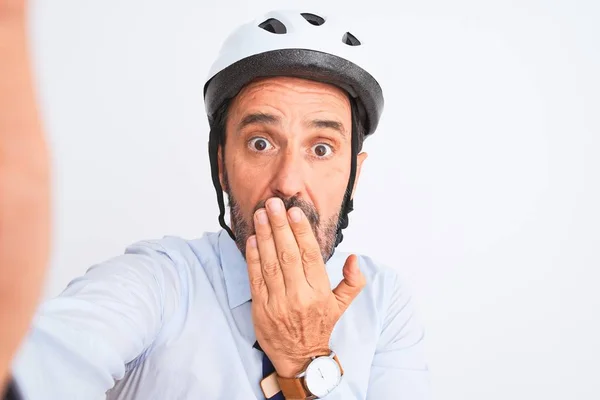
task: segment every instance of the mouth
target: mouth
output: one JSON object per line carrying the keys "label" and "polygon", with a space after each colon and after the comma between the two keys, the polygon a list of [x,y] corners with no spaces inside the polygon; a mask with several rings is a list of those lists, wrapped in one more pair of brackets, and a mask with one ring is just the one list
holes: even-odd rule
{"label": "mouth", "polygon": [[[296,196],[291,197],[286,199],[279,196],[272,196],[278,198],[282,200],[284,207],[286,211],[293,207],[297,207],[301,209],[306,216],[309,221],[311,225],[315,230],[319,225],[320,217],[315,207],[310,203]],[[268,199],[266,199],[258,202],[253,211],[253,214],[261,208],[265,208],[265,204]]]}

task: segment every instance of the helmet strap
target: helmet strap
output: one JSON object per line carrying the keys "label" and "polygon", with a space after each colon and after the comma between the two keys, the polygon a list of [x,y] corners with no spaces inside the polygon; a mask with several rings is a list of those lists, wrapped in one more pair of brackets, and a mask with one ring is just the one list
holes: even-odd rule
{"label": "helmet strap", "polygon": [[338,246],[343,240],[343,235],[342,230],[348,227],[349,223],[349,218],[348,214],[353,211],[353,201],[352,194],[356,178],[358,150],[358,120],[359,116],[358,111],[358,105],[354,100],[350,99],[351,103],[352,122],[351,143],[351,168],[349,181],[346,190],[340,213],[334,248]]}
{"label": "helmet strap", "polygon": [[225,132],[221,132],[216,123],[211,128],[209,136],[209,157],[211,168],[211,175],[214,187],[216,192],[219,209],[219,215],[218,219],[221,227],[226,230],[230,237],[235,241],[234,233],[226,223],[225,218],[225,208],[223,192],[224,192],[220,182],[219,175],[218,150],[220,141],[219,142],[220,135],[225,134]]}

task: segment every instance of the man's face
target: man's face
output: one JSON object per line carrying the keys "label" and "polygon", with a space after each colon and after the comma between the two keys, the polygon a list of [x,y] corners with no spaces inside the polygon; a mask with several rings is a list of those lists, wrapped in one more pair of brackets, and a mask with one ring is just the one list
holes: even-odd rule
{"label": "man's face", "polygon": [[[301,208],[311,222],[325,262],[333,251],[341,207],[350,176],[351,164],[351,142],[352,128],[350,103],[344,91],[331,85],[296,78],[278,77],[254,81],[245,87],[231,103],[226,123],[226,137],[224,165],[221,150],[218,158],[221,184],[228,196],[231,210],[231,223],[238,246],[244,255],[246,241],[254,232],[253,215],[269,197],[280,197],[288,209],[293,206]],[[357,181],[366,153],[360,153],[357,162]]]}

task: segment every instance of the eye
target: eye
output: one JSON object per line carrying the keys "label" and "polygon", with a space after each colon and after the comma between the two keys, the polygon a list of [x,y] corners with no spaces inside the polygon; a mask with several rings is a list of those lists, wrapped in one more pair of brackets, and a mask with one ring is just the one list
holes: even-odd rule
{"label": "eye", "polygon": [[272,147],[271,143],[267,140],[265,138],[259,137],[255,137],[250,140],[248,144],[249,148],[254,151],[261,152],[267,150]]}
{"label": "eye", "polygon": [[326,158],[331,155],[333,151],[330,145],[322,143],[320,143],[312,147],[312,150],[315,155],[320,158]]}

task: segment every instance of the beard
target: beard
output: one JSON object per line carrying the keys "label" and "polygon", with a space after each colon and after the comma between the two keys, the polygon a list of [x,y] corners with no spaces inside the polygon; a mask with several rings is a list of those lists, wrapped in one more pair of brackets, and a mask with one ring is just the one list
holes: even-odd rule
{"label": "beard", "polygon": [[[327,262],[333,254],[335,246],[338,228],[340,221],[340,212],[322,222],[321,217],[314,206],[297,196],[287,198],[283,198],[279,196],[273,196],[280,198],[283,202],[285,209],[288,210],[293,207],[298,207],[303,211],[311,226],[316,239],[319,245],[323,261]],[[246,254],[246,243],[249,237],[255,233],[252,216],[249,222],[232,192],[231,192],[225,171],[224,178],[226,188],[225,192],[228,196],[228,205],[230,209],[230,216],[232,228],[235,237],[235,241],[244,258]],[[259,209],[265,207],[266,198],[258,202],[253,210],[252,215]]]}

